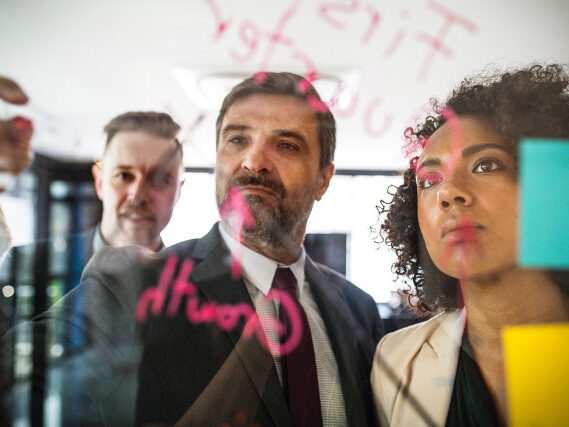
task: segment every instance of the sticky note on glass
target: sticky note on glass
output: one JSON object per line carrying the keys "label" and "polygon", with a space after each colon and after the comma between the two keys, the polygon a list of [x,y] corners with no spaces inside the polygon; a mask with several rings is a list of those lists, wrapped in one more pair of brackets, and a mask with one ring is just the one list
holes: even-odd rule
{"label": "sticky note on glass", "polygon": [[520,201],[519,248],[518,258],[520,266],[549,268],[556,269],[569,269],[569,141],[537,139],[526,139],[520,143]]}
{"label": "sticky note on glass", "polygon": [[505,358],[505,366],[509,411],[509,424],[513,427],[564,426],[569,426],[569,324],[553,324],[534,326],[518,326],[505,329],[503,335]]}

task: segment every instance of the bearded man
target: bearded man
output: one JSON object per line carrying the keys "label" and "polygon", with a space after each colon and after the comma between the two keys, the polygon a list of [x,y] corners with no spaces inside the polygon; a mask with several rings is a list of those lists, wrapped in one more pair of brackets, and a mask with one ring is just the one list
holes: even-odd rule
{"label": "bearded man", "polygon": [[[307,222],[314,202],[322,198],[334,173],[335,120],[313,86],[296,74],[268,72],[252,76],[234,87],[222,104],[216,126],[216,197],[221,219],[204,237],[179,243],[154,254],[139,247],[105,248],[97,253],[82,276],[84,324],[90,325],[96,346],[83,371],[93,370],[97,386],[79,386],[89,411],[100,407],[106,423],[116,424],[130,420],[115,420],[113,406],[132,393],[132,416],[136,425],[189,425],[368,426],[376,423],[369,379],[374,350],[381,335],[381,323],[376,305],[372,298],[336,272],[313,262],[302,247]],[[126,379],[128,371],[136,374],[136,384]]]}

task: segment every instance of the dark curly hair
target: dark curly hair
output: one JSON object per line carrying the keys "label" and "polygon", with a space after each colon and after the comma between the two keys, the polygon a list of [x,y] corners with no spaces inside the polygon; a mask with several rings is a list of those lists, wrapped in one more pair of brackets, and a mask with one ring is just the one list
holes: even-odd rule
{"label": "dark curly hair", "polygon": [[[526,68],[504,73],[492,73],[466,79],[452,93],[444,104],[431,100],[433,112],[414,128],[408,128],[404,134],[406,140],[405,151],[407,155],[420,151],[429,137],[446,122],[441,113],[445,107],[451,109],[457,116],[472,115],[481,118],[503,136],[513,156],[517,160],[517,147],[522,137],[569,138],[569,77],[563,65],[534,65]],[[410,168],[403,172],[403,185],[390,187],[391,201],[381,201],[378,207],[379,219],[376,229],[382,242],[386,242],[396,253],[397,259],[392,268],[395,274],[406,279],[407,288],[400,292],[406,297],[407,304],[418,315],[427,316],[442,310],[457,307],[458,280],[445,274],[435,266],[428,253],[419,228],[417,213],[417,196],[416,177],[412,162]],[[569,296],[569,271],[550,271],[550,276],[565,294]]]}

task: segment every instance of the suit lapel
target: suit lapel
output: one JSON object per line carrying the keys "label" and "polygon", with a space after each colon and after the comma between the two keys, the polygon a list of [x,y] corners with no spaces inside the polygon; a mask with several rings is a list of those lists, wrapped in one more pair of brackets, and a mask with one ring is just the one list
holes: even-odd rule
{"label": "suit lapel", "polygon": [[[198,241],[190,255],[197,263],[191,275],[192,282],[196,284],[206,300],[217,303],[232,304],[246,303],[253,306],[250,296],[242,279],[232,280],[231,275],[231,254],[220,235],[217,223],[208,234]],[[290,425],[290,417],[282,389],[274,365],[272,356],[258,344],[245,346],[237,344],[242,336],[239,327],[226,331],[242,364],[254,385],[259,396],[264,402],[276,425]],[[259,372],[268,372],[268,378],[260,377]],[[257,339],[251,336],[251,340]]]}
{"label": "suit lapel", "polygon": [[364,398],[361,393],[359,385],[354,375],[360,368],[355,354],[356,348],[354,340],[352,316],[347,307],[339,286],[324,276],[307,255],[305,265],[306,275],[323,320],[326,326],[331,346],[335,355],[343,391],[347,420],[349,425],[360,425],[365,423],[366,410],[363,404]]}
{"label": "suit lapel", "polygon": [[[417,355],[414,369],[415,373],[408,387],[409,393],[421,402],[422,407],[435,425],[444,425],[447,417],[455,376],[464,323],[464,313],[449,313],[432,335],[422,346]],[[395,412],[405,415],[398,425],[426,425],[425,421],[421,413],[414,408]],[[404,398],[398,403],[408,405],[408,399]]]}

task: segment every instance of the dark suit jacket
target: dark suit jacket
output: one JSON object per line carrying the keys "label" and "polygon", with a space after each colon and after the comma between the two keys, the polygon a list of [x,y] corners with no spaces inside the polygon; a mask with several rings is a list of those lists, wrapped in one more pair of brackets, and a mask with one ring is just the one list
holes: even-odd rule
{"label": "dark suit jacket", "polygon": [[[232,280],[230,272],[231,256],[215,225],[207,235],[200,239],[183,242],[155,254],[140,248],[104,248],[96,254],[87,266],[82,277],[80,289],[66,297],[48,316],[74,322],[64,308],[78,298],[82,300],[81,324],[87,327],[95,345],[87,351],[83,361],[88,381],[79,389],[89,408],[100,408],[107,424],[119,423],[109,408],[122,399],[126,388],[137,387],[136,406],[136,425],[172,424],[178,421],[183,425],[251,424],[287,426],[291,424],[285,400],[272,358],[255,337],[243,338],[244,318],[234,327],[227,331],[222,329],[214,322],[189,322],[184,298],[176,313],[165,314],[172,297],[169,292],[161,303],[149,303],[146,312],[148,317],[143,321],[135,321],[134,314],[144,292],[157,287],[167,259],[172,256],[177,256],[176,270],[170,280],[178,277],[182,261],[192,258],[195,263],[190,279],[197,287],[201,307],[210,303],[220,305],[253,304],[242,279]],[[351,427],[376,424],[369,379],[374,351],[381,334],[381,325],[376,305],[371,297],[333,271],[315,264],[307,257],[305,266],[306,276],[326,327],[339,369],[348,423]],[[135,383],[128,379],[138,366],[138,374]]]}

